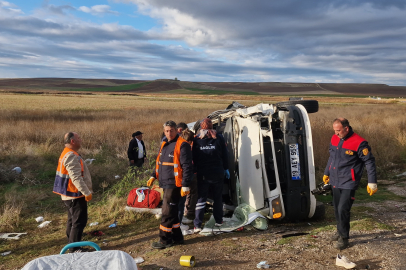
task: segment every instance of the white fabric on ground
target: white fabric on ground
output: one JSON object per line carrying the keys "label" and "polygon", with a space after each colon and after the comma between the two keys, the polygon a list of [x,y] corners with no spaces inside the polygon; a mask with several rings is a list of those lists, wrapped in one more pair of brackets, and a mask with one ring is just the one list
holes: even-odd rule
{"label": "white fabric on ground", "polygon": [[22,270],[63,270],[70,269],[93,270],[138,270],[137,266],[133,258],[125,252],[117,250],[111,250],[107,251],[101,251],[65,254],[57,255],[52,255],[38,258],[26,264]]}

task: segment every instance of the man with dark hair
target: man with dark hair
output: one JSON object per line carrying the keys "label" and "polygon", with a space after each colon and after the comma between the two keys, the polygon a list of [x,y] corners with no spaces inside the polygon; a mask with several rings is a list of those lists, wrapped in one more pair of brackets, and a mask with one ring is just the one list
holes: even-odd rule
{"label": "man with dark hair", "polygon": [[176,123],[172,121],[167,121],[164,125],[164,133],[166,137],[162,142],[156,161],[156,167],[147,183],[148,186],[152,186],[155,179],[158,179],[159,185],[164,191],[162,209],[162,215],[159,233],[160,241],[152,243],[152,247],[158,249],[163,249],[171,246],[174,244],[183,244],[184,241],[180,226],[178,214],[178,206],[181,196],[184,197],[190,192],[189,188],[193,173],[191,148],[189,144],[177,134]]}
{"label": "man with dark hair", "polygon": [[133,139],[130,141],[127,153],[129,158],[130,166],[134,166],[141,167],[145,161],[146,159],[146,151],[144,142],[142,140],[143,134],[140,130],[132,134]]}
{"label": "man with dark hair", "polygon": [[[87,202],[92,199],[92,183],[90,173],[85,163],[82,158],[77,152],[80,149],[82,141],[79,135],[74,132],[70,132],[64,135],[65,148],[59,158],[53,191],[53,192],[60,195],[68,211],[68,218],[66,230],[66,233],[69,243],[77,242],[81,241],[82,235],[88,219],[87,206]],[[73,252],[81,252],[86,250],[83,248],[73,248]]]}
{"label": "man with dark hair", "polygon": [[324,174],[323,179],[325,184],[331,183],[332,188],[333,202],[337,224],[337,232],[333,235],[332,240],[337,241],[336,248],[340,250],[347,248],[349,246],[350,212],[355,197],[355,193],[360,182],[364,167],[366,167],[368,175],[368,183],[367,190],[371,197],[377,190],[377,182],[375,160],[370,147],[365,139],[354,133],[347,119],[343,118],[336,118],[333,123],[333,128],[335,133],[332,137],[329,149],[330,155]]}
{"label": "man with dark hair", "polygon": [[176,127],[178,134],[181,134],[183,130],[189,129],[188,128],[188,127],[186,123],[182,122],[181,122],[177,124]]}

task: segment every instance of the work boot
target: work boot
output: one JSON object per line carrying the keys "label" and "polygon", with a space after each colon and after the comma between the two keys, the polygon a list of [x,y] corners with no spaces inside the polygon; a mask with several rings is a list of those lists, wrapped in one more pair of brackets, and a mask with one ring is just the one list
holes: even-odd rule
{"label": "work boot", "polygon": [[349,242],[348,238],[345,238],[339,237],[335,246],[337,248],[335,249],[341,250],[345,249],[349,247]]}
{"label": "work boot", "polygon": [[352,262],[347,258],[344,256],[339,255],[341,254],[337,254],[336,263],[337,266],[341,266],[347,269],[351,269],[356,267],[356,264]]}
{"label": "work boot", "polygon": [[333,241],[338,241],[338,240],[340,236],[337,230],[331,237],[330,240]]}
{"label": "work boot", "polygon": [[153,242],[152,244],[152,248],[159,249],[163,249],[173,246],[173,243],[168,244],[164,244],[159,241],[160,242]]}

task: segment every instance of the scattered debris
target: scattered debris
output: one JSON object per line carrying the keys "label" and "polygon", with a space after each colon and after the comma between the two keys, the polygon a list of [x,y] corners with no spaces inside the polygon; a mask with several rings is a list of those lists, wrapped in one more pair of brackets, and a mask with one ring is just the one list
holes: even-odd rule
{"label": "scattered debris", "polygon": [[24,235],[28,233],[0,233],[0,238],[9,240],[13,239],[11,240],[19,240],[21,235]]}
{"label": "scattered debris", "polygon": [[117,175],[116,174],[115,179],[120,179],[120,177],[121,176]]}
{"label": "scattered debris", "polygon": [[97,159],[87,159],[86,158],[85,163],[89,165],[92,164],[93,161]]}
{"label": "scattered debris", "polygon": [[232,238],[232,240],[237,241],[239,239],[237,238]]}
{"label": "scattered debris", "polygon": [[138,257],[134,258],[134,260],[136,263],[140,263],[144,262],[144,259],[141,257]]}
{"label": "scattered debris", "polygon": [[88,225],[90,226],[95,226],[99,224],[99,222],[93,222]]}
{"label": "scattered debris", "polygon": [[21,169],[20,167],[16,167],[11,170],[18,174],[20,174],[22,170]]}
{"label": "scattered debris", "polygon": [[261,261],[261,262],[257,264],[257,268],[262,269],[270,268],[270,265],[266,262],[268,261]]}
{"label": "scattered debris", "polygon": [[12,251],[9,251],[1,253],[0,252],[1,256],[6,256],[12,253],[10,252]]}
{"label": "scattered debris", "polygon": [[308,233],[301,232],[295,231],[292,231],[288,232],[284,234],[282,234],[282,238],[285,238],[295,236],[300,236],[310,234]]}
{"label": "scattered debris", "polygon": [[162,218],[162,214],[157,214],[156,213],[155,218],[159,220],[160,219]]}
{"label": "scattered debris", "polygon": [[105,234],[101,231],[95,230],[96,231],[89,232],[88,235],[97,236],[101,236]]}
{"label": "scattered debris", "polygon": [[110,225],[109,224],[109,228],[113,228],[117,227],[117,221],[114,221],[114,223]]}
{"label": "scattered debris", "polygon": [[42,222],[40,225],[36,226],[39,228],[44,228],[46,226],[50,223],[52,222],[50,221],[46,221]]}
{"label": "scattered debris", "polygon": [[398,237],[402,236],[402,234],[400,234],[394,233],[395,236]]}
{"label": "scattered debris", "polygon": [[404,172],[395,176],[398,176],[396,177],[406,176],[406,172]]}
{"label": "scattered debris", "polygon": [[45,219],[41,216],[38,217],[34,219],[38,222],[43,222],[44,220]]}
{"label": "scattered debris", "polygon": [[194,234],[194,230],[192,229],[188,229],[190,230],[182,230],[182,234],[185,236],[186,235],[190,235]]}
{"label": "scattered debris", "polygon": [[319,237],[315,235],[311,235],[311,237],[316,238],[317,238]]}

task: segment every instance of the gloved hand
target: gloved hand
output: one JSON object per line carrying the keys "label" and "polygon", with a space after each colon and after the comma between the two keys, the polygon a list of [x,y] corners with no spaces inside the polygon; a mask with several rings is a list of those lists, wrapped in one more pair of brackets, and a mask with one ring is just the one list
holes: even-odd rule
{"label": "gloved hand", "polygon": [[153,177],[151,177],[147,182],[147,186],[152,186],[154,182],[156,179]]}
{"label": "gloved hand", "polygon": [[324,174],[323,179],[324,184],[328,184],[329,182],[329,176],[325,175]]}
{"label": "gloved hand", "polygon": [[226,178],[229,179],[230,179],[230,173],[228,169],[224,171],[225,175]]}
{"label": "gloved hand", "polygon": [[189,194],[190,192],[190,188],[188,187],[182,187],[181,192],[181,196],[183,197]]}
{"label": "gloved hand", "polygon": [[92,201],[92,194],[91,194],[87,196],[85,194],[85,199],[88,203],[91,199]]}
{"label": "gloved hand", "polygon": [[371,197],[374,193],[376,193],[378,189],[377,187],[377,184],[375,183],[368,183],[367,190],[367,191]]}

